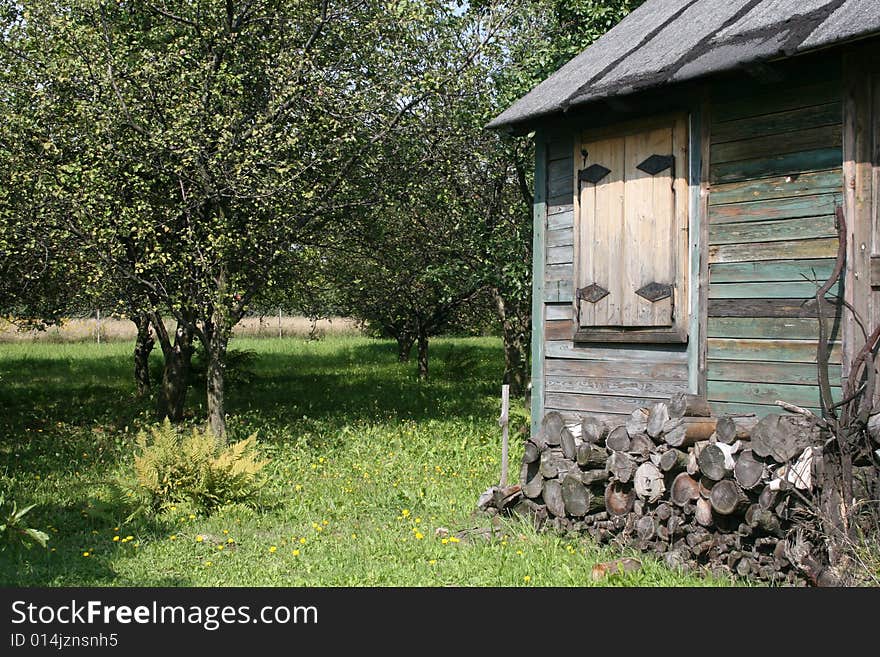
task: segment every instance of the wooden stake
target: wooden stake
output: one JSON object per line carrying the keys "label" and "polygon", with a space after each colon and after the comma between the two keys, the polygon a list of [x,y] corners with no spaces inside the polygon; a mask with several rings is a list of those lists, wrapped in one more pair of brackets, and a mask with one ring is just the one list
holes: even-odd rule
{"label": "wooden stake", "polygon": [[500,487],[505,487],[507,484],[508,472],[509,444],[509,385],[505,383],[502,387],[502,409],[499,423],[502,429],[502,446]]}

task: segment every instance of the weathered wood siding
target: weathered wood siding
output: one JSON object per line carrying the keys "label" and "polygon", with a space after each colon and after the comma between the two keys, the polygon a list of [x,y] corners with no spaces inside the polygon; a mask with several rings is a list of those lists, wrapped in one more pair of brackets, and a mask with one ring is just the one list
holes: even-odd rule
{"label": "weathered wood siding", "polygon": [[[709,164],[708,240],[709,285],[708,294],[707,396],[716,412],[756,412],[760,414],[779,410],[773,403],[779,399],[818,410],[816,351],[819,329],[814,310],[803,305],[831,273],[838,246],[834,209],[842,202],[842,91],[838,60],[830,56],[821,67],[789,72],[780,83],[759,85],[716,85],[712,93]],[[834,395],[840,396],[841,356],[841,307],[828,306],[832,327],[831,375]],[[840,284],[831,293],[842,294]]]}
{"label": "weathered wood siding", "polygon": [[[624,415],[655,400],[666,400],[674,393],[688,391],[688,370],[687,345],[660,345],[589,343],[574,343],[573,301],[574,251],[574,134],[546,135],[545,187],[546,191],[546,211],[543,246],[544,266],[543,293],[543,338],[542,368],[533,368],[533,372],[541,371],[539,382],[533,381],[533,396],[540,387],[541,402],[540,413],[555,409],[571,419],[585,411],[608,417]],[[533,413],[540,407],[533,405]]]}

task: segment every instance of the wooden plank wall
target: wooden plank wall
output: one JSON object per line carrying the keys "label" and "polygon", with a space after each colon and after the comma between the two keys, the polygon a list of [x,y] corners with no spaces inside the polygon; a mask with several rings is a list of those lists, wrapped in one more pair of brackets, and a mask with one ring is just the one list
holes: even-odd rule
{"label": "wooden plank wall", "polygon": [[543,294],[543,411],[555,410],[572,420],[587,412],[607,419],[624,416],[637,408],[688,390],[688,365],[686,345],[635,345],[599,343],[572,343],[574,324],[572,315],[574,239],[574,187],[573,134],[548,135],[546,142],[546,215],[544,252],[545,256]]}
{"label": "wooden plank wall", "polygon": [[[788,71],[774,84],[716,85],[712,93],[710,130],[708,228],[709,289],[708,294],[707,396],[716,412],[755,412],[762,415],[780,409],[772,404],[778,399],[818,410],[816,351],[819,327],[814,311],[803,305],[831,272],[838,246],[834,209],[842,202],[842,100],[839,61],[830,56],[819,66]],[[829,306],[833,341],[831,375],[834,395],[839,398],[841,369],[841,307]],[[842,295],[842,286],[831,291]]]}

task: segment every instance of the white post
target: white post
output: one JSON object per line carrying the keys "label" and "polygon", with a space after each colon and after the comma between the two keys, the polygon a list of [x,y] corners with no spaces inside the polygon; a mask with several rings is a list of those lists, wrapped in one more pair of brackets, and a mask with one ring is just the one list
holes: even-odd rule
{"label": "white post", "polygon": [[499,419],[499,423],[502,429],[502,445],[501,468],[501,477],[499,486],[503,488],[507,485],[509,460],[508,450],[509,446],[509,385],[505,383],[502,387],[502,411]]}

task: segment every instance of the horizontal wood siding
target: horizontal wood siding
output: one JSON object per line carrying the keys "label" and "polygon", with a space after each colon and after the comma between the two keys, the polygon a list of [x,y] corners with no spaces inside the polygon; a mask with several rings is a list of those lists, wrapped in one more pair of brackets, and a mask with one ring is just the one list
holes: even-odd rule
{"label": "horizontal wood siding", "polygon": [[[831,273],[838,246],[834,209],[842,203],[842,95],[838,69],[833,60],[814,74],[801,70],[782,83],[739,89],[737,94],[720,86],[713,92],[708,207],[709,271],[707,345],[707,394],[715,412],[764,414],[781,410],[775,403],[779,399],[818,411],[820,403],[817,382],[816,356],[819,328],[814,304],[806,303]],[[832,394],[839,400],[842,352],[840,305],[824,305],[830,320]],[[831,294],[843,295],[842,283],[833,288]]]}
{"label": "horizontal wood siding", "polygon": [[688,370],[686,346],[626,345],[592,344],[574,343],[573,294],[574,219],[573,206],[575,165],[573,157],[574,134],[547,139],[547,201],[544,248],[543,307],[543,412],[558,411],[571,423],[587,413],[606,420],[623,418],[634,409],[688,390]]}

